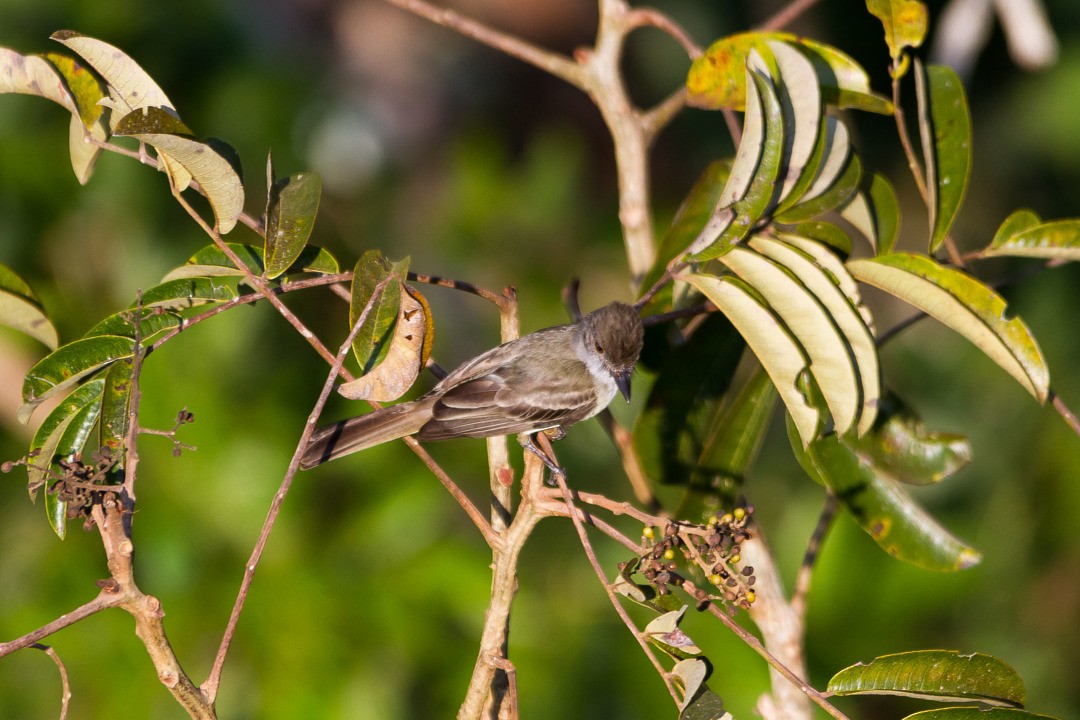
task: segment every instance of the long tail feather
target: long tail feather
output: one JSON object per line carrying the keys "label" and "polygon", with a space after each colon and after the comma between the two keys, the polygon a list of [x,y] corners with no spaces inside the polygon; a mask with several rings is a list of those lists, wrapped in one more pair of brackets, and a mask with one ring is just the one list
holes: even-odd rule
{"label": "long tail feather", "polygon": [[385,442],[416,433],[432,416],[432,401],[416,401],[385,408],[357,417],[319,428],[313,434],[311,440],[301,459],[300,468],[306,470],[341,456],[369,448]]}

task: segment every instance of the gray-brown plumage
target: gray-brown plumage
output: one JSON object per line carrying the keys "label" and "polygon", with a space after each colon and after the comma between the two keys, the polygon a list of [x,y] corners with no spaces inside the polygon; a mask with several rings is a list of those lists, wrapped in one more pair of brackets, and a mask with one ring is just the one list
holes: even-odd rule
{"label": "gray-brown plumage", "polygon": [[543,329],[499,346],[465,362],[418,399],[317,429],[300,462],[305,470],[332,459],[414,433],[420,441],[530,433],[557,427],[564,428],[593,416],[608,405],[618,389],[629,401],[631,376],[643,344],[643,326],[635,308],[616,302],[591,312],[576,323]]}

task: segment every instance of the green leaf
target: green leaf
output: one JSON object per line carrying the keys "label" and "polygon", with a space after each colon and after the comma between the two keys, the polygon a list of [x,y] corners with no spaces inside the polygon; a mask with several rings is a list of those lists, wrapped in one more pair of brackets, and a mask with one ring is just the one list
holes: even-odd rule
{"label": "green leaf", "polygon": [[1015,211],[1006,218],[999,227],[991,243],[991,247],[1003,244],[1015,235],[1035,227],[1042,223],[1040,216],[1032,210],[1024,208]]}
{"label": "green leaf", "polygon": [[[126,115],[113,126],[114,135],[130,136],[148,144],[177,162],[198,182],[214,211],[218,231],[223,234],[232,230],[243,211],[244,190],[241,178],[233,163],[236,152],[219,141],[204,142],[194,139],[185,125],[166,111],[156,107],[151,107]],[[184,189],[180,183],[176,183],[179,190]]]}
{"label": "green leaf", "polygon": [[[990,256],[1013,256],[1080,261],[1080,219],[1069,219],[1038,223],[1038,217],[1028,211],[1022,210],[1016,212],[1003,223],[990,246],[983,254]],[[1019,226],[1034,218],[1035,224],[1024,227]]]}
{"label": "green leaf", "polygon": [[[748,73],[760,99],[760,106],[764,124],[761,132],[760,151],[754,150],[747,153],[759,158],[749,179],[739,176],[741,151],[746,143],[753,142],[756,134],[745,128],[732,170],[713,217],[689,248],[695,260],[705,260],[719,257],[735,246],[772,207],[777,193],[777,182],[789,129],[785,127],[779,99],[779,70],[770,50],[766,47],[759,50],[755,49],[747,61]],[[756,112],[748,111],[744,123],[748,128]]]}
{"label": "green leaf", "polygon": [[133,359],[125,359],[112,364],[105,373],[101,407],[101,416],[99,426],[99,446],[113,451],[114,457],[118,457],[123,449],[129,427],[129,419],[134,363]]}
{"label": "green leaf", "polygon": [[134,341],[130,338],[114,336],[98,336],[77,340],[63,346],[41,360],[26,373],[23,386],[23,404],[18,411],[19,421],[25,423],[35,408],[44,400],[66,390],[76,384],[84,377],[120,359],[133,357]]}
{"label": "green leaf", "polygon": [[[855,357],[840,328],[830,313],[842,308],[850,315],[855,315],[854,323],[859,324],[857,317],[835,285],[815,266],[792,249],[785,249],[772,241],[754,238],[749,247],[736,247],[721,260],[739,277],[757,292],[798,343],[810,362],[810,371],[822,389],[838,433],[845,434],[852,428],[858,418],[863,398]],[[872,338],[864,327],[862,345],[869,343],[876,384],[877,367]],[[788,269],[789,264],[798,266],[800,274],[814,276],[806,280],[814,286],[809,288],[798,275]],[[825,305],[815,294],[815,290],[834,295]],[[766,255],[762,251],[782,256],[783,264]]]}
{"label": "green leaf", "polygon": [[820,417],[817,409],[810,405],[802,391],[797,386],[798,377],[808,369],[808,362],[801,348],[785,325],[778,319],[755,291],[740,279],[730,276],[719,277],[697,274],[681,278],[698,289],[724,313],[740,333],[757,356],[776,387],[804,442],[808,442],[817,432]]}
{"label": "green leaf", "polygon": [[664,359],[653,384],[645,407],[634,426],[633,443],[647,475],[663,484],[686,485],[692,473],[698,471],[708,437],[706,432],[724,405],[724,397],[745,347],[745,343],[726,318],[719,314],[713,314],[705,319],[686,342],[673,349]]}
{"label": "green leaf", "polygon": [[1022,679],[1011,666],[992,656],[980,653],[964,654],[949,650],[922,650],[881,656],[866,664],[860,663],[841,670],[829,681],[828,692],[842,695],[881,694],[900,695],[938,701],[976,701],[996,705],[1023,706],[1026,694]]}
{"label": "green leaf", "polygon": [[[872,458],[862,456],[835,434],[829,434],[806,443],[790,419],[788,425],[790,443],[800,464],[812,479],[833,491],[842,505],[862,528],[889,554],[901,560],[925,569],[944,572],[966,569],[981,561],[980,554],[945,530],[910,497],[884,467],[875,466]],[[815,396],[815,404],[820,406],[821,400]]]}
{"label": "green leaf", "polygon": [[936,483],[953,475],[969,463],[972,456],[970,442],[962,435],[933,432],[926,429],[920,418],[895,395],[889,394],[882,399],[878,422],[873,432],[862,438],[848,438],[844,441],[854,452],[894,480],[907,484],[924,485]]}
{"label": "green leaf", "polygon": [[1059,720],[1058,718],[1017,709],[992,708],[985,710],[975,707],[953,707],[917,712],[908,716],[902,720]]}
{"label": "green leaf", "polygon": [[916,0],[866,0],[866,5],[870,13],[882,21],[885,32],[885,38],[893,63],[890,73],[895,78],[901,78],[906,72],[909,60],[905,51],[907,47],[920,47],[925,38],[928,27],[928,13],[925,4]]}
{"label": "green leaf", "polygon": [[855,108],[888,114],[892,114],[892,106],[888,99],[871,92],[868,75],[856,61],[841,51],[828,45],[782,32],[752,32],[732,35],[717,40],[692,64],[687,77],[688,105],[707,109],[729,108],[742,111],[745,107],[747,89],[745,63],[750,51],[769,42],[781,42],[792,45],[811,61],[825,102],[844,108]]}
{"label": "green leaf", "polygon": [[[225,276],[243,277],[245,273],[233,264],[232,260],[216,245],[209,245],[199,250],[183,265],[173,269],[163,278],[163,282],[183,278]],[[321,274],[336,274],[341,271],[337,261],[326,249],[308,245],[300,254],[288,269],[290,273],[309,272]],[[252,245],[233,243],[226,244],[255,275],[263,274],[263,249]]]}
{"label": "green leaf", "polygon": [[[142,316],[138,323],[138,337],[141,343],[146,344],[155,339],[159,334],[178,327],[184,318],[176,312],[163,312],[151,310],[142,311]],[[109,316],[103,319],[84,334],[84,338],[106,335],[114,335],[136,339],[136,328],[133,319],[136,311],[128,309]]]}
{"label": "green leaf", "polygon": [[[55,467],[57,460],[81,451],[97,418],[105,380],[97,377],[81,386],[49,413],[36,432],[31,442],[28,470],[28,493],[33,501],[40,488],[48,483],[50,469]],[[53,507],[47,507],[50,522],[58,534],[63,537],[63,522],[66,508],[59,509],[54,495]]]}
{"label": "green leaf", "polygon": [[1042,404],[1046,401],[1049,388],[1049,371],[1040,349],[1030,331],[1019,317],[1007,319],[1005,300],[987,286],[960,271],[943,266],[926,256],[901,253],[896,253],[869,259],[849,261],[847,267],[856,279],[875,286],[920,309],[968,339],[1014,378]]}
{"label": "green leaf", "polygon": [[898,202],[892,185],[887,178],[877,173],[872,173],[863,177],[862,187],[839,211],[841,215],[865,236],[869,241],[876,254],[886,254],[892,251],[899,232],[900,219]]}
{"label": "green leaf", "polygon": [[731,401],[718,408],[713,414],[713,421],[705,430],[699,456],[691,472],[688,489],[675,514],[679,518],[704,520],[724,507],[729,507],[734,503],[746,472],[761,448],[775,405],[777,393],[765,370],[759,367]]}
{"label": "green leaf", "polygon": [[362,255],[355,266],[351,292],[350,327],[358,320],[379,283],[389,276],[394,276],[377,299],[370,313],[354,339],[352,351],[360,364],[361,374],[366,374],[383,361],[390,349],[400,308],[401,287],[406,278],[409,259],[391,264],[378,250],[369,250]]}
{"label": "green leaf", "polygon": [[731,720],[732,716],[725,711],[722,698],[710,689],[705,682],[711,672],[711,668],[706,661],[700,658],[688,658],[680,661],[674,665],[670,673],[683,688],[683,699],[680,709],[679,720]]}
{"label": "green leaf", "polygon": [[809,254],[797,246],[774,239],[757,236],[749,242],[751,248],[786,269],[818,303],[821,312],[814,311],[814,303],[799,298],[799,291],[786,291],[782,282],[769,292],[748,277],[743,277],[758,289],[803,344],[811,360],[811,372],[824,392],[839,433],[846,434],[857,421],[857,435],[864,435],[873,426],[881,393],[879,365],[874,337],[860,312],[860,306],[840,290],[841,281],[853,282],[852,278],[836,278],[835,273],[848,274],[843,269],[833,266],[826,270]]}
{"label": "green leaf", "polygon": [[294,263],[306,246],[311,234],[319,205],[322,188],[321,177],[315,173],[309,172],[295,175],[285,179],[275,181],[269,190],[266,214],[266,276],[272,279],[282,274]]}
{"label": "green leaf", "polygon": [[[208,245],[199,250],[189,258],[185,264],[170,271],[163,277],[163,282],[184,278],[226,276],[244,277],[244,271],[237,267],[229,257],[216,245]],[[235,243],[226,244],[255,275],[263,274],[263,249],[251,245]]]}
{"label": "green leaf", "polygon": [[823,174],[816,180],[810,189],[798,203],[785,211],[776,215],[776,220],[781,223],[792,224],[815,218],[848,202],[856,193],[862,180],[862,169],[861,162],[856,154],[850,152],[845,159],[840,173],[836,175],[833,181],[828,183],[823,180],[829,176]]}
{"label": "green leaf", "polygon": [[[718,204],[720,195],[723,190],[732,169],[732,162],[728,158],[711,162],[697,179],[680,206],[667,232],[661,240],[654,265],[642,280],[641,287],[647,289],[652,287],[663,275],[671,261],[686,251],[701,229],[707,223]],[[656,314],[671,309],[673,296],[670,283],[658,293],[643,310],[644,315]]]}
{"label": "green leaf", "polygon": [[930,253],[936,252],[947,236],[965,196],[970,175],[972,155],[971,119],[962,83],[952,68],[930,65],[925,70],[916,58],[916,86],[919,105],[919,125],[926,168],[926,183],[929,194],[928,202],[930,213]]}
{"label": "green leaf", "polygon": [[156,307],[171,310],[180,310],[205,304],[228,301],[239,297],[236,278],[228,277],[194,277],[167,281],[143,291],[141,299],[142,308]]}
{"label": "green leaf", "polygon": [[25,281],[6,265],[0,264],[0,323],[36,339],[54,351],[59,343],[56,329],[45,313],[40,301]]}

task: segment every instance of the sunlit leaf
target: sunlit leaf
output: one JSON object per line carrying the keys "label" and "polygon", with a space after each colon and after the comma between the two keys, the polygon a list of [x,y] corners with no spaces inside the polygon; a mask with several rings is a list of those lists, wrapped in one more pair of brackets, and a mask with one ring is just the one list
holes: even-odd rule
{"label": "sunlit leaf", "polygon": [[311,234],[318,209],[322,190],[322,179],[317,173],[307,172],[276,181],[270,186],[266,215],[266,274],[268,278],[275,278],[284,273],[300,255],[306,246]]}
{"label": "sunlit leaf", "polygon": [[816,181],[800,202],[776,216],[776,220],[781,223],[792,224],[815,218],[848,202],[856,193],[862,180],[862,166],[857,154],[849,153],[845,160],[840,173],[835,177],[833,182],[827,184]]}
{"label": "sunlit leaf", "polygon": [[816,170],[816,165],[811,162],[823,139],[821,128],[823,122],[821,93],[813,67],[806,57],[787,43],[772,41],[767,44],[774,56],[782,83],[779,84],[780,106],[783,117],[785,140],[778,182],[782,183],[777,198],[778,204],[791,195],[808,187]]}
{"label": "sunlit leaf", "polygon": [[84,377],[118,360],[132,357],[134,352],[134,341],[130,338],[115,336],[99,336],[77,340],[61,347],[34,365],[26,374],[22,391],[24,404],[18,411],[19,422],[26,423],[34,409],[44,400],[68,389],[79,382]]}
{"label": "sunlit leaf", "polygon": [[79,115],[79,109],[60,74],[45,58],[35,55],[24,55],[8,48],[0,47],[0,93],[12,93],[32,95],[48,99],[59,104],[75,116]]}
{"label": "sunlit leaf", "polygon": [[[163,282],[185,278],[227,276],[241,277],[245,274],[217,245],[209,245],[199,250],[183,265],[173,269],[163,278]],[[336,274],[341,271],[337,261],[326,249],[308,245],[304,249],[288,269],[289,273],[310,272],[322,274]],[[263,248],[237,243],[226,244],[256,276],[263,273]]]}
{"label": "sunlit leaf", "polygon": [[894,78],[902,77],[908,68],[909,58],[905,51],[909,47],[920,47],[925,38],[928,27],[928,13],[925,4],[916,0],[866,0],[866,5],[871,14],[880,19],[884,26],[886,42],[894,65],[890,70]]}
{"label": "sunlit leaf", "polygon": [[[74,452],[80,451],[89,431],[96,420],[105,383],[104,378],[97,378],[89,381],[77,389],[48,414],[35,433],[30,445],[28,470],[28,491],[32,500],[36,499],[36,494],[49,480],[50,469],[54,467],[56,459],[66,457]],[[88,416],[83,412],[89,407],[95,408]],[[73,428],[74,432],[68,436],[68,431]],[[65,435],[70,439],[64,444]],[[60,520],[64,519],[61,512]]]}
{"label": "sunlit leaf", "polygon": [[1007,318],[1005,300],[990,288],[958,270],[943,266],[926,256],[901,253],[896,253],[869,259],[851,261],[846,265],[856,279],[875,286],[920,309],[968,339],[1014,378],[1041,403],[1045,402],[1049,388],[1049,371],[1040,348],[1027,326],[1019,317]]}
{"label": "sunlit leaf", "polygon": [[[738,152],[728,183],[721,195],[720,206],[690,248],[695,260],[713,259],[725,253],[746,236],[754,225],[772,208],[778,191],[776,186],[789,129],[785,127],[780,105],[778,82],[779,70],[770,50],[766,47],[761,50],[754,50],[747,62],[748,72],[760,98],[764,121],[759,159],[745,191],[738,198],[736,193],[729,194],[729,187],[741,190],[742,180],[735,175],[740,161]],[[740,143],[740,152],[748,139],[745,134]],[[752,114],[748,112],[746,121],[748,125]]]}
{"label": "sunlit leaf", "polygon": [[799,344],[795,341],[787,328],[750,287],[740,279],[730,276],[720,277],[696,274],[683,276],[684,280],[696,287],[725,314],[740,333],[757,356],[776,387],[804,442],[808,442],[816,434],[820,415],[797,386],[798,377],[808,368],[808,362]]}
{"label": "sunlit leaf", "polygon": [[144,308],[154,307],[171,310],[179,310],[209,303],[229,301],[239,297],[236,279],[228,277],[194,277],[167,281],[148,289],[142,293],[141,303]]}
{"label": "sunlit leaf", "polygon": [[107,104],[113,109],[112,120],[114,130],[121,118],[137,109],[150,108],[163,108],[175,115],[175,106],[148,73],[120,49],[102,41],[68,30],[54,32],[51,37],[83,57],[101,76],[109,86],[110,99]]}
{"label": "sunlit leaf", "polygon": [[1035,227],[1042,223],[1040,216],[1032,210],[1024,208],[1015,211],[1006,218],[999,227],[991,243],[991,247],[1003,244],[1015,235]]}
{"label": "sunlit leaf", "polygon": [[962,83],[956,73],[949,67],[932,65],[924,68],[916,58],[916,86],[919,105],[919,125],[926,171],[926,183],[929,194],[928,202],[930,213],[930,253],[935,252],[945,240],[956,217],[965,195],[970,174],[972,154],[971,120]]}
{"label": "sunlit leaf", "polygon": [[839,209],[840,214],[867,238],[876,254],[887,254],[891,252],[899,232],[900,219],[898,202],[893,187],[887,178],[877,173],[872,173],[863,177],[861,190]]}
{"label": "sunlit leaf", "polygon": [[433,324],[427,302],[419,292],[404,285],[400,285],[400,307],[389,349],[384,358],[373,368],[357,379],[339,386],[337,392],[350,399],[366,399],[384,402],[396,400],[412,386],[429,357],[433,340]]}
{"label": "sunlit leaf", "polygon": [[866,664],[860,663],[841,670],[829,681],[828,691],[840,695],[877,694],[900,695],[938,701],[974,701],[1003,706],[1023,706],[1026,695],[1023,680],[1012,667],[995,657],[981,653],[964,654],[950,650],[922,650],[881,656]]}
{"label": "sunlit leaf", "polygon": [[742,111],[745,107],[747,87],[746,82],[745,62],[751,50],[769,42],[781,42],[793,45],[811,61],[825,102],[844,108],[855,108],[888,114],[893,110],[889,100],[871,91],[867,74],[855,60],[836,48],[786,32],[753,32],[732,35],[716,40],[692,65],[687,77],[688,103],[693,106],[709,109],[728,108]]}
{"label": "sunlit leaf", "polygon": [[679,720],[731,720],[732,716],[725,711],[722,698],[710,689],[705,682],[711,671],[710,666],[702,658],[690,658],[681,660],[672,667],[671,675],[683,687],[683,700],[681,704]]}
{"label": "sunlit leaf", "polygon": [[[755,237],[748,243],[752,249],[787,269],[820,304],[820,308],[814,308],[814,302],[799,298],[798,291],[786,291],[782,282],[773,289],[776,298],[748,276],[743,277],[757,288],[803,344],[811,359],[811,372],[825,393],[835,420],[837,433],[846,434],[857,420],[857,433],[862,436],[874,425],[880,396],[880,372],[874,336],[864,322],[856,304],[840,289],[839,280],[798,247],[771,238]],[[847,384],[857,380],[855,388]],[[830,320],[835,329],[827,327]]]}
{"label": "sunlit leaf", "polygon": [[129,427],[134,360],[121,360],[112,364],[106,372],[104,378],[99,429],[99,446],[114,451],[114,457],[118,456],[123,447]]}
{"label": "sunlit leaf", "polygon": [[789,419],[789,438],[797,459],[809,476],[817,482],[831,489],[856,522],[885,551],[896,558],[925,569],[937,571],[956,571],[971,567],[982,559],[978,552],[952,535],[912,499],[895,479],[869,459],[861,456],[833,433],[805,443]]}
{"label": "sunlit leaf", "polygon": [[353,344],[353,353],[360,364],[361,374],[366,374],[383,361],[389,352],[395,336],[395,328],[399,315],[401,300],[401,288],[406,276],[409,259],[393,263],[376,250],[369,250],[362,255],[355,266],[351,294],[350,317],[350,328],[357,322],[379,284],[387,278],[391,278],[379,296],[355,337]]}
{"label": "sunlit leaf", "polygon": [[795,233],[778,233],[778,238],[804,252],[829,274],[854,307],[858,310],[864,323],[872,334],[876,332],[872,315],[863,303],[858,285],[846,268],[840,257],[846,258],[850,254],[851,246],[850,239],[838,228],[826,223],[802,223],[795,228]]}
{"label": "sunlit leaf", "polygon": [[[861,386],[851,351],[828,310],[813,293],[780,263],[760,253],[756,248],[769,248],[780,254],[784,249],[755,238],[751,249],[737,247],[722,258],[723,263],[762,296],[772,312],[783,322],[810,360],[810,371],[822,388],[838,434],[847,433],[857,420],[861,403]],[[819,271],[816,287],[828,286],[837,297],[837,302],[850,310],[838,289]],[[784,261],[801,262],[801,272],[813,273],[813,264],[803,259],[793,250],[788,250]]]}
{"label": "sunlit leaf", "polygon": [[235,151],[223,148],[224,143],[197,141],[182,123],[172,115],[156,106],[127,114],[115,124],[113,129],[114,135],[131,136],[166,154],[185,168],[198,183],[213,208],[219,233],[225,234],[232,230],[243,211],[244,188],[239,174],[234,166]]}
{"label": "sunlit leaf", "polygon": [[32,337],[54,350],[58,345],[58,336],[55,328],[44,311],[39,300],[22,278],[7,266],[0,264],[0,323]]}
{"label": "sunlit leaf", "polygon": [[[1021,210],[1006,220],[991,244],[983,254],[990,256],[1013,256],[1080,261],[1080,219],[1066,219],[1020,227],[1021,223],[1031,219],[1027,214],[1021,218],[1016,217],[1029,211]],[[1039,219],[1034,216],[1035,224]]]}

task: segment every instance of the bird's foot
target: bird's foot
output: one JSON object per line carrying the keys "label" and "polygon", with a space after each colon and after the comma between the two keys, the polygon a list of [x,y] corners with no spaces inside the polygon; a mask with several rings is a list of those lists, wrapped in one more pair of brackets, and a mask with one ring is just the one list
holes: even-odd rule
{"label": "bird's foot", "polygon": [[[527,435],[521,443],[522,447],[535,455],[548,467],[552,474],[559,475],[565,479],[566,473],[564,469],[542,448],[535,443],[532,435]],[[558,485],[549,478],[545,483],[550,487],[554,487]],[[566,434],[559,428],[555,428],[561,433]]]}

